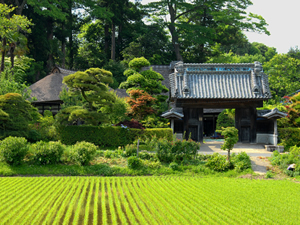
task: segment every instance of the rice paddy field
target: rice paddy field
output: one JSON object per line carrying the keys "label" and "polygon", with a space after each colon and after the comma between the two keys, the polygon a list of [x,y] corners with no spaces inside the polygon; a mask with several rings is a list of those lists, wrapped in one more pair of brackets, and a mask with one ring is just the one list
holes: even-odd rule
{"label": "rice paddy field", "polygon": [[0,178],[0,224],[300,224],[300,184],[285,180],[256,180],[232,178],[171,177],[81,177],[11,177],[7,178]]}

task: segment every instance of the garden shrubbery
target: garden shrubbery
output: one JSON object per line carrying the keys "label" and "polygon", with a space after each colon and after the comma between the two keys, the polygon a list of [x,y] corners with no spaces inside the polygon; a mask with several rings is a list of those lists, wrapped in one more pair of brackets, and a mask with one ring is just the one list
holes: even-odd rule
{"label": "garden shrubbery", "polygon": [[231,161],[230,163],[227,159],[226,161],[226,156],[220,155],[219,153],[215,153],[210,157],[209,157],[205,166],[211,169],[219,172],[226,171],[230,169],[234,169],[238,172],[241,172],[247,169],[251,168],[251,162],[250,157],[244,152],[242,152],[237,154],[233,153],[231,157]]}
{"label": "garden shrubbery", "polygon": [[285,147],[285,151],[287,151],[293,146],[299,146],[300,148],[300,128],[279,128],[278,131],[280,143],[282,145]]}
{"label": "garden shrubbery", "polygon": [[59,142],[55,142],[51,141],[49,142],[39,141],[31,146],[31,156],[34,163],[42,165],[59,163],[64,152],[65,148],[65,146]]}
{"label": "garden shrubbery", "polygon": [[0,142],[0,159],[11,165],[16,165],[20,164],[23,160],[29,149],[26,138],[21,137],[8,137],[6,138]]}
{"label": "garden shrubbery", "polygon": [[[290,152],[285,154],[280,154],[277,150],[273,152],[271,159],[271,164],[273,165],[277,165],[281,169],[288,175],[293,177],[294,176],[299,176],[300,174],[300,147],[294,146],[290,148]],[[287,169],[290,164],[294,164],[296,165],[294,171],[288,170]]]}
{"label": "garden shrubbery", "polygon": [[74,145],[73,145],[69,153],[69,156],[71,160],[79,164],[80,165],[87,165],[89,164],[91,160],[93,160],[97,150],[97,148],[94,144],[86,142],[78,142]]}

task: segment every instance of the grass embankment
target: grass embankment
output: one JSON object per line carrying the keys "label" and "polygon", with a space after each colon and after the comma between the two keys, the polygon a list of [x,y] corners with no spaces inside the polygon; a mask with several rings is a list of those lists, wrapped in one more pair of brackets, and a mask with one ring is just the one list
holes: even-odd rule
{"label": "grass embankment", "polygon": [[110,178],[88,177],[11,177],[7,178],[0,178],[1,187],[0,192],[1,203],[0,208],[0,224],[109,224],[298,224],[300,217],[300,185],[286,180],[258,180],[227,178],[174,177],[118,177]]}

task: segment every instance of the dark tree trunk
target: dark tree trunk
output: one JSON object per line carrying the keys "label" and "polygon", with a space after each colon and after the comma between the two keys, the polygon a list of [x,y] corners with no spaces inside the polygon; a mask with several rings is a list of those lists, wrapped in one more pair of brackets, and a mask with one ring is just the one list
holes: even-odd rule
{"label": "dark tree trunk", "polygon": [[69,60],[69,68],[71,69],[73,68],[74,60],[74,55],[73,38],[72,32],[73,26],[72,9],[72,0],[71,0],[69,1],[68,2],[68,20],[67,28],[68,30],[68,34],[69,44],[68,42],[69,54],[68,56]]}
{"label": "dark tree trunk", "polygon": [[6,43],[6,39],[5,36],[2,40],[2,45],[3,49],[2,50],[2,54],[1,65],[0,72],[3,72],[5,67],[5,57],[6,53],[5,49]]}
{"label": "dark tree trunk", "polygon": [[53,22],[52,18],[49,18],[47,24],[47,30],[48,28],[47,33],[48,31],[47,35],[47,39],[50,46],[50,51],[48,56],[47,65],[48,70],[51,70],[53,68],[54,64],[53,52],[52,48],[53,32]]}
{"label": "dark tree trunk", "polygon": [[109,26],[107,23],[104,28],[105,33],[105,37],[104,42],[105,40],[104,46],[104,50],[106,54],[107,57],[109,57],[109,41],[110,37],[109,32]]}
{"label": "dark tree trunk", "polygon": [[111,30],[112,34],[112,38],[111,41],[112,39],[111,48],[111,59],[114,60],[115,60],[115,24],[112,24],[112,32]]}
{"label": "dark tree trunk", "polygon": [[9,52],[10,52],[11,67],[12,69],[14,66],[14,56],[15,58],[14,52],[16,45],[15,43],[11,43],[10,46]]}
{"label": "dark tree trunk", "polygon": [[[65,68],[65,64],[66,50],[66,42],[64,37],[63,36],[62,43],[62,51],[63,55],[62,62],[62,67]],[[64,30],[64,25],[63,28]]]}
{"label": "dark tree trunk", "polygon": [[173,5],[171,3],[168,5],[169,9],[170,18],[171,22],[170,25],[168,27],[172,37],[172,42],[174,49],[174,53],[175,51],[177,61],[183,61],[183,58],[181,54],[180,53],[180,49],[178,33],[177,35],[176,30],[174,23],[175,25],[176,15],[176,9],[174,9]]}

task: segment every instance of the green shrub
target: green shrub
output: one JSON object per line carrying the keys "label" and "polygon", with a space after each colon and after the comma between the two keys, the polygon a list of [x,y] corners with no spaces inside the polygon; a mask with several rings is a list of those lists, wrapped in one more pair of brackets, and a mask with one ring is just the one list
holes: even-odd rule
{"label": "green shrub", "polygon": [[82,141],[84,142],[77,142],[72,148],[70,154],[71,159],[75,162],[81,165],[87,165],[89,164],[91,160],[93,160],[97,150],[97,147],[93,144],[88,142]]}
{"label": "green shrub", "polygon": [[[290,148],[290,152],[285,154],[280,154],[278,151],[274,151],[271,157],[271,164],[279,166],[279,168],[283,170],[283,172],[292,177],[294,176],[298,176],[300,173],[300,147],[294,146]],[[294,171],[287,170],[287,167],[291,164],[296,164],[296,167]]]}
{"label": "green shrub", "polygon": [[137,154],[137,146],[134,144],[128,144],[130,145],[126,145],[125,148],[125,157],[136,156]]}
{"label": "green shrub", "polygon": [[153,154],[152,155],[147,152],[143,150],[144,151],[139,152],[138,157],[144,160],[150,160],[151,159]]}
{"label": "green shrub", "polygon": [[139,71],[142,67],[149,66],[150,64],[150,62],[146,59],[143,57],[139,57],[141,58],[135,58],[130,61],[128,65],[129,65],[129,68],[131,68],[138,72],[139,72]]}
{"label": "green shrub", "polygon": [[17,165],[21,163],[27,153],[29,148],[26,139],[22,137],[8,137],[6,138],[0,142],[0,159],[11,165]]}
{"label": "green shrub", "polygon": [[284,146],[286,152],[287,151],[288,151],[290,147],[295,146],[296,146],[300,147],[300,128],[279,128],[278,131],[279,138],[280,142],[280,144]]}
{"label": "green shrub", "polygon": [[132,156],[128,158],[128,168],[133,169],[140,169],[143,165],[143,163],[141,159],[140,159],[135,156]]}
{"label": "green shrub", "polygon": [[217,130],[221,130],[223,126],[225,128],[228,127],[234,127],[235,117],[235,109],[225,109],[218,115],[217,119],[216,128]]}
{"label": "green shrub", "polygon": [[247,169],[251,168],[251,161],[249,156],[244,152],[243,152],[236,154],[232,154],[232,159],[231,161],[234,166],[234,168],[237,172],[241,172]]}
{"label": "green shrub", "polygon": [[230,164],[226,159],[226,157],[221,155],[218,153],[214,153],[211,158],[208,159],[206,165],[209,168],[216,171],[226,171],[230,168]]}
{"label": "green shrub", "polygon": [[169,168],[171,168],[173,170],[178,170],[179,169],[179,165],[175,162],[171,162],[173,163],[170,163]]}
{"label": "green shrub", "polygon": [[59,163],[61,160],[61,158],[66,147],[59,142],[52,142],[54,141],[47,142],[41,141],[34,144],[30,147],[32,148],[31,154],[32,152],[32,160],[37,164],[45,165]]}
{"label": "green shrub", "polygon": [[158,161],[148,160],[143,160],[145,166],[151,169],[160,169],[162,165],[161,165],[160,161],[156,160]]}
{"label": "green shrub", "polygon": [[200,147],[200,143],[195,142],[190,139],[188,140],[178,140],[170,141],[165,138],[162,138],[158,139],[155,135],[152,139],[148,139],[144,142],[148,145],[148,149],[152,149],[156,151],[157,152],[157,156],[160,161],[163,162],[169,163],[174,161],[178,162],[182,162],[184,160],[189,160],[194,159]]}
{"label": "green shrub", "polygon": [[264,177],[269,178],[273,178],[275,176],[273,172],[271,171],[267,171],[266,176]]}
{"label": "green shrub", "polygon": [[42,139],[42,136],[40,132],[36,130],[32,129],[34,130],[29,130],[27,140],[30,142],[36,142]]}

